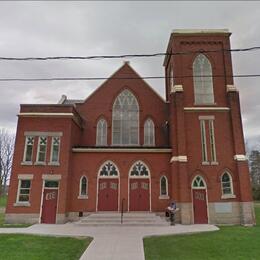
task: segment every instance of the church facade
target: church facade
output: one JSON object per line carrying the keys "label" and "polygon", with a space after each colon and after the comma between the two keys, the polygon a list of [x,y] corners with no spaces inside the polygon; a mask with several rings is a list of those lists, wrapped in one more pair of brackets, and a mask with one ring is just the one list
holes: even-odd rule
{"label": "church facade", "polygon": [[6,211],[6,223],[63,223],[67,221],[76,220],[89,213],[107,211],[120,212],[122,208],[126,212],[152,212],[163,213],[171,201],[176,201],[179,209],[176,221],[183,224],[204,223],[255,224],[248,164],[245,151],[238,90],[233,82],[231,56],[230,51],[230,33],[226,30],[175,30],[171,34],[164,63],[166,80],[165,81],[166,98],[162,99],[135,71],[127,62],[85,100],[72,100],[63,95],[58,104],[24,104],[20,106],[12,171]]}

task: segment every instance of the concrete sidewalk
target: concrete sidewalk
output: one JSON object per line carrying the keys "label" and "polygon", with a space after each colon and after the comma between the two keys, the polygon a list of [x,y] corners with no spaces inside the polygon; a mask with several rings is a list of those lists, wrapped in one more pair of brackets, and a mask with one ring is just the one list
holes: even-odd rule
{"label": "concrete sidewalk", "polygon": [[127,260],[144,260],[143,238],[147,236],[159,235],[178,234],[192,233],[214,231],[219,229],[213,225],[184,225],[152,227],[116,226],[95,227],[87,226],[79,226],[71,223],[57,225],[53,224],[52,225],[44,224],[36,224],[27,228],[0,228],[0,233],[15,233],[48,235],[69,236],[84,236],[93,237],[94,239],[80,258],[82,260]]}

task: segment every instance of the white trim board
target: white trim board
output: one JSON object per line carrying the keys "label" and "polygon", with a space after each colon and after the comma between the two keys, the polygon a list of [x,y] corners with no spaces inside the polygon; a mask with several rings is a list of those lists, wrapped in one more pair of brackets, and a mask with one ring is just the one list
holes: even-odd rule
{"label": "white trim board", "polygon": [[184,111],[189,112],[204,111],[208,111],[223,112],[228,111],[231,109],[228,107],[184,107]]}
{"label": "white trim board", "polygon": [[74,152],[85,153],[123,153],[171,153],[172,151],[172,149],[165,148],[161,149],[148,149],[144,148],[136,149],[138,148],[130,149],[132,148],[127,149],[119,148],[72,148],[73,153]]}

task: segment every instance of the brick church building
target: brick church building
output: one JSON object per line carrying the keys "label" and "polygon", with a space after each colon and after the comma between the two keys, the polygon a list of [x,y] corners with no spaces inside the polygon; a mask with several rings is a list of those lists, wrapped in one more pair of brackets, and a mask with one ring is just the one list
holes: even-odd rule
{"label": "brick church building", "polygon": [[[230,33],[226,30],[176,30],[171,33],[164,62],[166,81],[165,79],[166,98],[162,99],[137,73],[127,62],[86,99],[72,101],[65,96],[56,104],[22,104],[19,113],[14,158],[6,211],[6,223],[28,222],[33,223],[61,223],[78,218],[92,212],[114,211],[119,212],[124,201],[124,211],[130,212],[137,211],[162,213],[172,200],[176,200],[179,210],[176,221],[183,224],[204,223],[224,223],[251,224],[255,223],[249,175],[248,163],[246,159],[238,90],[233,82],[232,72],[231,53],[222,49],[230,49]],[[173,55],[169,54],[182,52],[186,54]]]}

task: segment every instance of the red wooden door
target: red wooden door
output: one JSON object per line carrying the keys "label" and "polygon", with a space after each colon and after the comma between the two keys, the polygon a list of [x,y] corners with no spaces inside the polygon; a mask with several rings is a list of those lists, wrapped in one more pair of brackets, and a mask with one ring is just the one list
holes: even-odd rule
{"label": "red wooden door", "polygon": [[44,189],[43,196],[43,201],[41,219],[41,223],[45,223],[52,224],[56,223],[56,215],[57,205],[58,189]]}
{"label": "red wooden door", "polygon": [[197,224],[208,224],[207,206],[206,191],[205,189],[193,189],[193,199],[194,217],[194,223]]}
{"label": "red wooden door", "polygon": [[118,179],[99,179],[98,192],[98,211],[117,211],[118,209]]}
{"label": "red wooden door", "polygon": [[130,179],[129,185],[130,193],[129,200],[130,198],[129,210],[132,211],[148,211],[150,210],[150,206],[149,187],[149,179]]}

